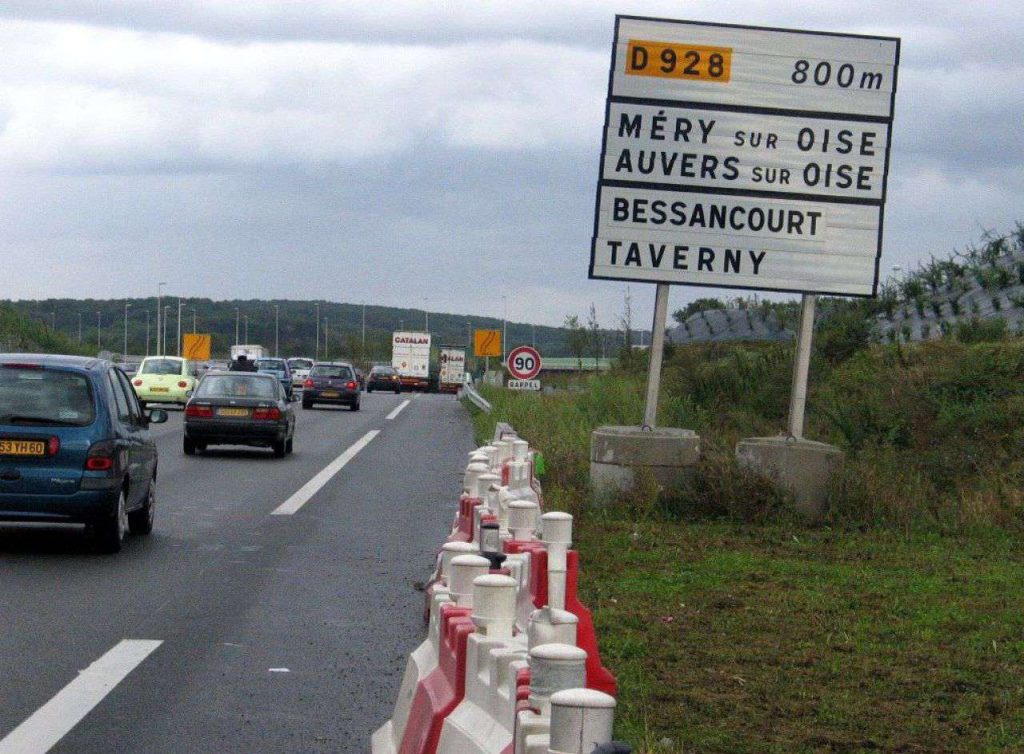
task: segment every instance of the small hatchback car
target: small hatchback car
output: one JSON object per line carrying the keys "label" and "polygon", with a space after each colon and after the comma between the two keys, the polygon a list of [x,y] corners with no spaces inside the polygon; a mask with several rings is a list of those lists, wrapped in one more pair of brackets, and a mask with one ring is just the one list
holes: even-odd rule
{"label": "small hatchback car", "polygon": [[159,409],[145,414],[126,375],[107,361],[85,357],[29,354],[0,354],[0,522],[29,522],[59,524],[84,524],[100,551],[119,552],[126,533],[149,534],[153,528],[156,499],[157,449],[148,432],[148,425],[167,421],[167,413]]}
{"label": "small hatchback car", "polygon": [[392,366],[375,366],[370,371],[367,383],[367,392],[372,392],[376,389],[390,391],[397,393],[401,393],[401,381],[398,373]]}
{"label": "small hatchback car", "polygon": [[311,409],[316,403],[348,405],[351,411],[359,411],[361,391],[354,369],[350,364],[337,362],[314,364],[304,385],[302,400],[302,409]]}
{"label": "small hatchback car", "polygon": [[145,357],[133,378],[132,383],[140,400],[143,405],[154,403],[185,405],[190,391],[194,390],[197,380],[195,371],[186,359],[170,356],[160,356],[156,357]]}
{"label": "small hatchback car", "polygon": [[185,409],[183,452],[188,456],[215,444],[260,446],[272,448],[275,456],[282,457],[292,452],[295,426],[295,416],[281,382],[272,374],[234,371],[230,372],[207,372]]}

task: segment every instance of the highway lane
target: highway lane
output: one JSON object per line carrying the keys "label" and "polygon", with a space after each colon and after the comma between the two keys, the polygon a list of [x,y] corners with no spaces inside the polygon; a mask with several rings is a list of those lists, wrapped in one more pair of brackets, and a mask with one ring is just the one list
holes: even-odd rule
{"label": "highway lane", "polygon": [[[5,738],[93,662],[125,638],[163,642],[53,748],[53,752],[219,752],[366,751],[369,732],[388,716],[408,650],[420,639],[422,596],[413,586],[427,576],[432,555],[451,519],[457,476],[473,443],[469,416],[448,396],[374,395],[363,395],[363,411],[299,409],[295,455],[279,460],[260,450],[218,450],[190,458],[181,453],[181,415],[152,430],[160,450],[159,501],[156,530],[150,538],[131,537],[120,556],[91,555],[78,534],[0,531],[0,687],[0,753]],[[293,515],[271,515],[274,510],[360,439],[380,432]]]}

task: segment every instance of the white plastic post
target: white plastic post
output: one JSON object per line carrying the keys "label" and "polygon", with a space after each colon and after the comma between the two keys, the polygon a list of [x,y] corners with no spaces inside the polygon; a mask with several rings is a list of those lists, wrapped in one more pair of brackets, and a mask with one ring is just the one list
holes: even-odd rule
{"label": "white plastic post", "polygon": [[565,644],[575,646],[577,642],[578,624],[578,617],[574,614],[564,610],[545,607],[531,612],[527,629],[528,647],[533,647],[545,644]]}
{"label": "white plastic post", "polygon": [[473,607],[473,582],[476,577],[489,574],[490,564],[488,560],[478,555],[467,555],[456,556],[451,563],[451,571],[449,581],[449,591],[456,604],[462,607]]}
{"label": "white plastic post", "polygon": [[468,465],[464,476],[463,492],[471,496],[473,491],[476,487],[476,480],[483,474],[489,473],[489,466],[486,462],[478,463],[475,462]]}
{"label": "white plastic post", "polygon": [[441,553],[439,578],[446,584],[449,582],[452,560],[459,555],[475,554],[479,551],[472,543],[459,541],[451,541],[442,545]]}
{"label": "white plastic post", "polygon": [[615,703],[614,697],[595,690],[578,688],[556,692],[551,698],[551,721],[549,754],[590,754],[597,746],[611,742]]}
{"label": "white plastic post", "polygon": [[499,500],[500,492],[502,488],[499,484],[491,484],[486,492],[485,497],[486,509],[493,515],[498,516],[500,507]]}
{"label": "white plastic post", "polygon": [[551,643],[529,648],[531,674],[530,678],[529,699],[529,706],[545,717],[550,714],[550,699],[554,693],[564,690],[584,687],[586,682],[586,665],[587,653],[581,648],[566,644]]}
{"label": "white plastic post", "polygon": [[528,541],[532,539],[537,527],[537,515],[540,507],[532,501],[516,500],[509,503],[508,527],[512,534],[513,541]]}
{"label": "white plastic post", "polygon": [[513,458],[515,461],[524,462],[528,460],[529,454],[529,443],[525,440],[517,439],[513,441]]}
{"label": "white plastic post", "polygon": [[799,440],[803,437],[804,419],[813,335],[816,297],[805,293],[802,297],[800,321],[797,336],[797,349],[794,364],[789,420],[789,435]]}
{"label": "white plastic post", "polygon": [[559,610],[565,610],[567,571],[567,552],[571,544],[573,519],[570,514],[562,512],[551,512],[542,515],[543,529],[543,538],[548,554],[548,605]]}
{"label": "white plastic post", "polygon": [[511,577],[497,574],[488,574],[476,577],[473,582],[473,607],[472,620],[479,630],[490,639],[501,641],[511,641],[515,619],[516,593],[517,582]]}

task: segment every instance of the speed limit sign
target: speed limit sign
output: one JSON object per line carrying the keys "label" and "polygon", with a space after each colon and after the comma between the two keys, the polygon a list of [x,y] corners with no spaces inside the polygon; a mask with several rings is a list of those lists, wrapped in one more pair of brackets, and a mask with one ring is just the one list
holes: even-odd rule
{"label": "speed limit sign", "polygon": [[519,380],[531,380],[537,376],[541,370],[541,356],[535,348],[528,346],[519,346],[509,353],[507,359],[507,368],[512,377]]}

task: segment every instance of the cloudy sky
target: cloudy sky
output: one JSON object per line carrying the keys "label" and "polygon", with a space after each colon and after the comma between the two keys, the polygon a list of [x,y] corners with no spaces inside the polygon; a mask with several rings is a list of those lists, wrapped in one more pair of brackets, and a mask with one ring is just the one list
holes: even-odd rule
{"label": "cloudy sky", "polygon": [[[976,3],[843,0],[636,2],[629,0],[543,0],[346,2],[339,0],[5,0],[0,6],[0,298],[87,297],[110,298],[155,294],[158,280],[175,296],[318,298],[497,316],[507,295],[510,319],[555,324],[595,302],[602,320],[611,326],[621,308],[624,285],[586,279],[614,15],[619,13],[902,37],[882,270],[965,247],[987,229],[1007,231],[1024,218],[1024,63],[1019,36],[1024,13],[1018,0]],[[633,284],[634,309],[646,320],[654,302],[651,285]],[[671,307],[714,291],[674,287]]]}

